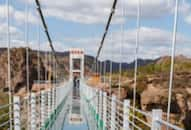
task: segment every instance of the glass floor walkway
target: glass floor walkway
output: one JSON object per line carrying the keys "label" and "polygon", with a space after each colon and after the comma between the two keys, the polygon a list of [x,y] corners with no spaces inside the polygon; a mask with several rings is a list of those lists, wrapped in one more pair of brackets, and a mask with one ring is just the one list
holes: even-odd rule
{"label": "glass floor walkway", "polygon": [[81,84],[77,83],[73,85],[73,89],[71,93],[72,100],[71,98],[70,102],[71,100],[70,107],[70,108],[66,116],[66,118],[63,125],[63,129],[61,130],[89,130],[87,122],[85,116],[84,118],[83,110],[81,110],[80,94],[80,90],[79,89],[80,85]]}
{"label": "glass floor walkway", "polygon": [[88,127],[87,123],[85,122],[84,122],[81,124],[70,124],[69,121],[69,117],[67,117],[68,119],[67,118],[65,122],[62,130],[89,130]]}

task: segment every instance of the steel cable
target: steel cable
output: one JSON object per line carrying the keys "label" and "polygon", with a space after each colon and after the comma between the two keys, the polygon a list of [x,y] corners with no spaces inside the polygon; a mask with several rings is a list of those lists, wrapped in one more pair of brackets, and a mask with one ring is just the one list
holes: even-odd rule
{"label": "steel cable", "polygon": [[[11,65],[10,61],[11,62],[10,47],[11,42],[10,31],[10,14],[9,5],[10,7],[9,2],[9,0],[5,1],[7,2],[7,61],[8,59],[7,65],[8,63],[7,72],[7,82],[9,90],[9,104],[12,104],[12,94],[11,79]],[[9,122],[10,130],[14,129],[12,127],[12,113],[11,115],[12,111],[12,105],[9,105],[9,113],[10,111],[9,118],[10,121]]]}
{"label": "steel cable", "polygon": [[[173,84],[174,68],[175,52],[176,46],[176,42],[177,30],[178,14],[179,0],[176,0],[176,3],[174,13],[174,23],[173,28],[172,41],[171,56],[171,62],[170,73],[169,86],[168,97],[168,101],[167,116],[167,122],[169,122],[170,118],[170,112],[171,104],[172,90]],[[168,130],[168,127],[167,128]]]}
{"label": "steel cable", "polygon": [[[138,60],[138,57],[139,43],[140,24],[140,15],[141,11],[140,13],[141,9],[140,10],[141,6],[140,8],[141,5],[140,0],[138,0],[137,7],[137,23],[136,27],[137,25],[136,29],[137,27],[136,38],[136,42],[135,55],[135,59],[134,74],[134,81],[133,96],[133,115],[135,114],[136,100],[136,94],[137,80],[137,74],[138,62],[137,64]],[[134,123],[134,117],[132,122]],[[134,127],[133,128],[134,130]]]}
{"label": "steel cable", "polygon": [[98,60],[100,53],[104,43],[106,37],[109,29],[112,18],[115,12],[116,7],[117,3],[118,0],[114,0],[110,14],[110,15],[105,28],[104,34],[103,34],[101,42],[97,52],[96,60]]}

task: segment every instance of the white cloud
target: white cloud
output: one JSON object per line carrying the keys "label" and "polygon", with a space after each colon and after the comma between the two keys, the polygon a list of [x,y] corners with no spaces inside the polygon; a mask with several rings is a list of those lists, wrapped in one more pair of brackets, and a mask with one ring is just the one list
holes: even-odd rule
{"label": "white cloud", "polygon": [[[26,14],[24,12],[20,11],[15,11],[13,15],[16,21],[20,24],[24,23],[25,21],[26,15],[25,17]],[[31,13],[29,13],[28,16],[28,22],[32,24],[38,24],[38,17]]]}
{"label": "white cloud", "polygon": [[[101,23],[105,23],[109,15],[112,5],[113,0],[41,0],[41,3],[43,7],[45,14],[50,17],[55,17],[59,19],[76,22],[81,23],[90,24]],[[168,16],[173,14],[175,5],[175,1],[173,0],[140,0],[141,2],[141,14],[142,18],[149,18],[155,19],[159,17]],[[124,6],[125,8],[125,13],[128,19],[129,18],[136,18],[137,12],[137,8],[138,0],[118,0],[117,9],[113,23],[120,23],[125,21],[125,19],[121,14],[121,10]],[[190,4],[186,2],[180,2],[179,11],[180,9],[181,14],[186,15],[190,12]],[[34,2],[35,1],[29,0],[30,4],[34,4]],[[20,0],[23,1],[25,0]]]}
{"label": "white cloud", "polygon": [[189,24],[191,24],[191,15],[187,15],[189,16],[186,16],[185,21]]}
{"label": "white cloud", "polygon": [[[139,51],[138,53],[140,58],[149,59],[153,59],[157,58],[161,56],[170,55],[171,53],[171,40],[172,33],[167,31],[156,28],[141,27],[141,29],[140,34],[141,34],[139,47]],[[109,36],[106,40],[104,47],[101,53],[100,58],[101,60],[110,59],[112,58],[115,61],[131,62],[134,60],[135,48],[135,35],[136,29],[131,29],[133,30],[126,30],[125,33],[125,41],[123,44],[123,54],[122,58],[120,54],[121,38],[121,32],[115,32],[113,33],[113,37],[112,40],[109,34]],[[84,48],[86,54],[93,55],[95,55],[100,41],[100,38],[66,38],[63,42],[59,41],[55,41],[54,44],[55,50],[61,52],[66,51],[70,48],[75,47]],[[190,39],[186,37],[181,34],[177,34],[177,48],[176,55],[178,55],[182,54],[186,56],[191,57],[190,51],[189,48],[191,47],[190,43],[191,39]],[[25,41],[13,39],[11,41],[11,46],[14,47],[26,47]],[[41,50],[50,50],[50,48],[47,42],[41,42]],[[31,41],[29,46],[33,49],[38,49],[38,42],[36,41]],[[6,41],[4,44],[0,43],[0,47],[5,47],[7,46]],[[0,27],[0,31],[3,30]],[[12,29],[13,31],[14,33],[14,29]]]}
{"label": "white cloud", "polygon": [[[141,58],[145,58],[152,59],[162,56],[169,55],[171,54],[172,34],[171,32],[157,28],[143,27],[141,27],[140,32],[139,54],[140,59]],[[122,37],[121,36],[122,33],[118,31],[114,32],[113,31],[112,38],[109,34],[104,44],[104,46],[100,56],[101,59],[111,59],[111,58],[113,54],[113,59],[116,61],[120,61],[120,58],[125,62],[130,62],[134,59],[136,38],[136,29],[131,29],[133,30],[126,30],[124,33],[124,39],[125,41],[122,46],[123,46],[123,57],[121,58],[120,55],[120,50]],[[93,55],[95,55],[98,48],[98,46],[100,42],[100,38],[67,38],[69,39],[65,39],[64,43],[75,43],[75,47],[77,47],[84,48],[86,53]],[[177,50],[176,54],[178,55],[182,54],[186,56],[191,56],[188,50],[191,47],[190,42],[191,44],[191,39],[179,33],[177,35]],[[68,46],[71,47],[73,46]]]}
{"label": "white cloud", "polygon": [[[0,23],[0,40],[1,42],[5,42],[7,39],[6,40],[7,36],[7,24],[3,23]],[[22,34],[22,33],[18,28],[14,26],[10,26],[10,33],[11,39],[19,39]]]}
{"label": "white cloud", "polygon": [[[139,57],[144,58],[156,58],[160,56],[169,55],[170,55],[172,39],[172,33],[166,30],[164,30],[157,28],[145,27],[141,27],[140,32]],[[62,41],[64,42],[58,41],[54,42],[54,46],[56,51],[62,51],[60,52],[66,51],[70,48],[75,47],[84,48],[84,49],[86,53],[91,55],[95,55],[99,45],[101,38],[100,40],[100,37],[89,38],[91,37],[83,38],[76,38],[72,37],[70,38],[66,38]],[[113,58],[115,61],[119,61],[121,59],[120,54],[120,50],[122,38],[122,32],[118,31],[116,31],[112,33],[112,37],[110,33],[105,42],[104,47],[101,54],[101,59],[111,59],[113,53]],[[132,29],[130,30],[125,30],[123,36],[124,34],[123,41],[124,39],[123,46],[123,61],[131,62],[134,58],[136,38],[136,29]],[[188,50],[191,46],[190,45],[191,39],[179,33],[177,35],[177,54],[182,54],[187,56],[191,56]],[[25,42],[21,40],[22,32],[17,28],[13,26],[10,27],[11,35],[11,41],[12,47],[22,47],[26,46]],[[6,35],[7,25],[5,24],[1,24],[0,29],[0,38],[1,42],[0,47],[5,47],[7,46],[6,41]],[[41,49],[46,50],[50,49],[47,42],[42,42],[41,45]],[[30,47],[34,49],[37,49],[37,41],[31,41],[30,43]]]}
{"label": "white cloud", "polygon": [[[25,21],[26,14],[25,13],[23,10],[18,10],[16,9],[12,6],[9,7],[10,16],[11,20],[12,20],[18,24],[23,24]],[[1,21],[5,20],[7,17],[7,6],[5,5],[0,5],[0,17]],[[29,23],[34,24],[38,24],[38,17],[36,15],[32,13],[34,11],[30,11],[28,15],[29,19],[28,20]]]}

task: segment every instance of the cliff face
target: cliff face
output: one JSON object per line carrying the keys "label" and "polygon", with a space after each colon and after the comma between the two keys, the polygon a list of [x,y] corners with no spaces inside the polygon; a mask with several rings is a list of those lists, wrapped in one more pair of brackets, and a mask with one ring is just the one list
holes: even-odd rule
{"label": "cliff face", "polygon": [[[170,64],[170,57],[166,56],[155,60],[140,60],[139,65],[137,78],[137,100],[140,105],[139,107],[144,110],[149,111],[155,108],[161,108],[165,112],[167,111],[168,93],[169,78]],[[190,123],[191,117],[190,118],[191,108],[191,59],[187,58],[183,56],[176,56],[175,61],[174,80],[173,85],[172,98],[171,113],[175,115],[175,119],[184,124],[185,128],[191,129]],[[15,48],[11,50],[11,82],[12,90],[16,93],[20,92],[21,90],[25,90],[26,86],[26,48]],[[134,62],[129,64],[123,63],[124,68],[121,84],[123,88],[121,94],[123,95],[122,98],[132,98],[133,89],[134,85],[133,71]],[[8,90],[7,85],[7,53],[6,49],[0,49],[0,65],[1,63],[0,72],[0,89],[6,91]],[[34,80],[38,80],[38,69],[37,52],[29,49],[29,76],[30,88],[32,87]],[[57,69],[59,77],[66,77],[69,73],[69,53],[68,52],[64,53],[57,53],[60,64]],[[40,76],[41,80],[45,80],[45,72],[49,73],[49,67],[46,62],[46,58],[43,51],[40,55]],[[85,74],[88,75],[94,61],[94,58],[90,56],[85,56]],[[113,93],[116,93],[117,91],[116,87],[118,86],[118,75],[113,74],[112,78],[113,86]],[[113,71],[118,69],[119,63],[113,63]],[[107,61],[107,65],[109,69],[109,61]],[[128,69],[128,71],[124,71]]]}
{"label": "cliff face", "polygon": [[[17,94],[18,93],[20,94],[25,93],[25,90],[27,82],[26,59],[26,48],[14,48],[10,50],[11,58],[11,85],[13,92]],[[1,63],[0,72],[0,90],[5,92],[8,91],[7,82],[8,63],[7,58],[7,50],[3,48],[4,49],[0,49],[0,65]],[[29,80],[30,90],[35,80],[38,80],[38,60],[37,51],[36,51],[29,49]],[[57,67],[57,73],[58,77],[65,78],[67,78],[69,74],[69,53],[67,52],[62,52],[64,53],[59,52],[58,54],[57,52],[58,59],[60,64]],[[47,62],[48,59],[48,61],[50,60],[50,56],[46,55],[44,55],[48,53],[42,52],[40,52],[40,79],[43,80],[45,79],[45,73],[47,78],[49,73],[53,74],[53,70],[49,70],[50,65],[53,66],[53,63]],[[85,75],[89,74],[92,63],[94,58],[90,56],[85,56]],[[51,79],[55,78],[54,77],[52,75]]]}
{"label": "cliff face", "polygon": [[[17,93],[21,88],[25,88],[26,86],[26,77],[27,79],[26,72],[27,74],[26,67],[26,49],[22,48],[14,48],[13,50],[12,48],[10,52],[11,56],[11,85],[13,92]],[[7,72],[8,67],[7,56],[7,52],[6,50],[1,53],[0,58],[1,67],[0,68],[0,88],[6,90],[4,91],[8,90],[7,85]],[[38,79],[37,68],[37,54],[36,54],[29,49],[29,80],[30,88],[32,87],[33,81]],[[42,62],[42,60],[40,60],[41,79],[45,78],[44,77],[43,73],[44,75],[45,68]]]}
{"label": "cliff face", "polygon": [[[170,57],[166,56],[167,57],[162,57],[158,59],[154,62],[145,66],[143,66],[138,69],[137,90],[137,95],[141,95],[139,96],[141,97],[136,99],[139,100],[140,104],[140,108],[146,111],[150,111],[156,108],[160,108],[164,111],[162,112],[167,112],[168,96],[169,83],[170,69],[170,65],[171,61]],[[171,108],[171,113],[173,117],[172,119],[171,117],[172,122],[177,123],[181,125],[183,123],[186,129],[187,126],[187,129],[191,129],[191,123],[189,126],[187,122],[191,120],[190,116],[188,116],[191,111],[191,59],[188,58],[180,55],[175,57],[173,85],[172,91]],[[134,81],[132,77],[126,77],[126,80],[124,77],[124,83],[123,86],[128,88],[128,89],[132,90],[133,88]],[[132,98],[128,94],[130,93],[127,92],[127,98]]]}
{"label": "cliff face", "polygon": [[[139,108],[145,111],[150,111],[153,109],[162,109],[164,113],[164,119],[166,119],[166,114],[168,106],[169,81],[170,73],[170,68],[171,60],[169,56],[165,56],[157,59],[147,64],[138,67],[137,80],[137,84],[136,89],[137,91],[136,96],[136,100]],[[184,125],[186,130],[191,130],[191,122],[190,124],[191,118],[190,114],[191,112],[191,59],[181,55],[175,57],[174,71],[173,84],[171,100],[171,122],[178,125],[182,126]],[[121,99],[133,99],[134,77],[134,71],[132,68],[122,72],[121,87],[125,88],[121,92]],[[119,83],[118,73],[114,73],[112,76],[112,92],[117,94],[118,81]],[[107,83],[104,87],[106,91],[110,90]],[[106,81],[109,81],[109,75],[106,76]]]}
{"label": "cliff face", "polygon": [[[176,72],[174,78],[174,82],[172,91],[171,108],[171,116],[172,114],[171,122],[173,123],[177,123],[180,125],[184,124],[185,128],[189,130],[190,128],[191,130],[191,124],[189,123],[187,123],[191,120],[191,116],[190,118],[189,114],[191,111],[191,90],[190,73],[180,73],[179,71],[178,75]],[[145,88],[141,94],[140,92],[141,98],[140,99],[141,103],[141,107],[143,110],[150,111],[155,108],[159,108],[163,110],[163,112],[167,112],[168,96],[168,87],[169,83],[167,80],[168,78],[163,75],[163,78],[159,78],[159,76],[157,76],[157,79],[150,80],[146,80],[149,82],[145,85]],[[169,73],[168,75],[165,76],[169,76]]]}

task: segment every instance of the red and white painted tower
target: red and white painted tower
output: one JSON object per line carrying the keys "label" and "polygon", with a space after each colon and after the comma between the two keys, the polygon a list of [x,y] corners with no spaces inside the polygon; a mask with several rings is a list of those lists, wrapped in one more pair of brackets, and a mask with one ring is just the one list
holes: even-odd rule
{"label": "red and white painted tower", "polygon": [[84,50],[79,48],[71,48],[69,51],[70,65],[69,64],[70,68],[70,80],[73,80],[74,76],[74,74],[78,73],[80,77],[78,78],[83,79],[84,77]]}

